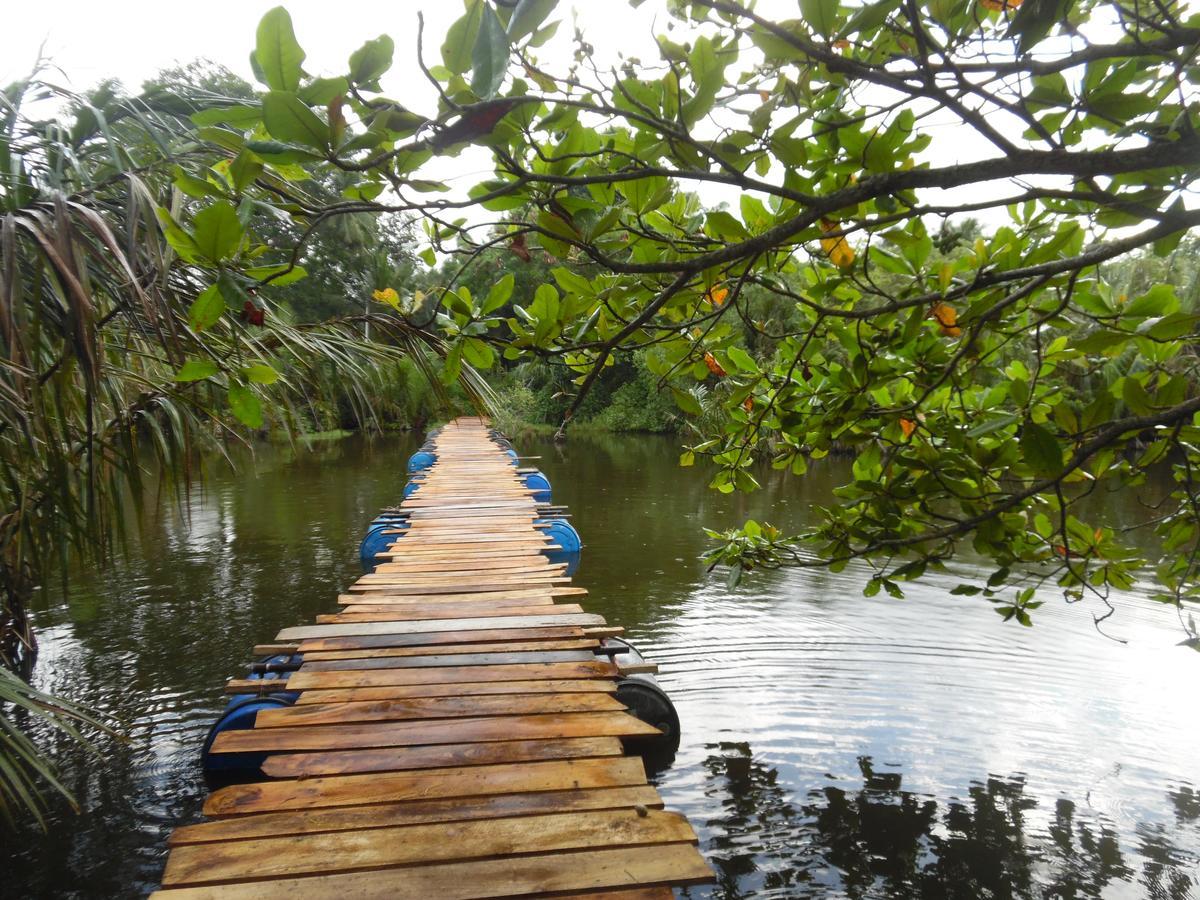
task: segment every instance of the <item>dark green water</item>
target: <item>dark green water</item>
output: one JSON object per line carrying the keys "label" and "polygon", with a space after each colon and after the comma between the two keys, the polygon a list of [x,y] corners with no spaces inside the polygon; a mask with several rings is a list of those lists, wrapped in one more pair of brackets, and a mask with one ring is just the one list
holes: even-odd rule
{"label": "dark green water", "polygon": [[[862,570],[757,574],[732,591],[703,571],[701,525],[726,526],[751,516],[788,527],[803,523],[809,504],[828,499],[832,471],[818,467],[802,480],[764,473],[765,490],[751,497],[723,497],[705,489],[703,472],[678,469],[672,440],[632,437],[521,445],[522,452],[541,453],[558,502],[569,504],[586,546],[577,582],[591,589],[589,608],[627,626],[631,637],[656,662],[684,720],[683,747],[659,782],[669,805],[690,815],[721,880],[689,897],[1177,898],[1200,897],[1200,654],[1182,647],[1173,612],[1132,593],[1120,598],[1110,632],[1129,641],[1121,645],[1096,633],[1088,606],[1051,602],[1038,611],[1035,629],[1003,624],[984,601],[949,596],[958,573],[911,587],[907,601],[861,598]],[[37,611],[43,643],[37,684],[119,715],[132,739],[91,758],[58,744],[58,760],[85,809],[79,818],[59,809],[47,834],[3,835],[4,897],[137,896],[156,887],[169,829],[196,819],[204,794],[196,752],[223,703],[221,683],[243,671],[251,645],[334,607],[334,595],[357,575],[356,543],[374,511],[398,499],[412,440],[391,438],[369,444],[352,439],[300,456],[268,449],[235,474],[219,472],[175,514],[167,503],[149,510],[127,561],[76,585],[68,598],[48,590]],[[1108,498],[1113,518],[1138,515],[1136,496]]]}

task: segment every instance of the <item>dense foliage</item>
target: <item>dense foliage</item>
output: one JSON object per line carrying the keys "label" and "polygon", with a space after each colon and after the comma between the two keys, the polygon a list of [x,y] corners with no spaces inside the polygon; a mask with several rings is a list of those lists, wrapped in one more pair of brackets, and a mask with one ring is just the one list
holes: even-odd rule
{"label": "dense foliage", "polygon": [[[427,73],[442,99],[424,115],[380,93],[396,44],[386,35],[369,41],[332,77],[310,76],[288,14],[277,8],[262,19],[252,62],[265,91],[258,100],[203,112],[201,136],[238,166],[342,173],[354,180],[315,220],[372,210],[419,216],[427,234],[426,263],[442,251],[460,260],[459,273],[437,285],[438,320],[450,346],[448,370],[535,357],[575,373],[568,421],[618,354],[638,348],[684,412],[716,426],[693,440],[682,461],[711,460],[717,490],[753,490],[752,461],[768,436],[774,463],[802,475],[808,460],[841,446],[854,452],[853,476],[810,534],[785,537],[755,523],[727,536],[717,558],[735,566],[875,564],[866,592],[902,593],[901,582],[940,564],[965,543],[997,563],[991,580],[961,590],[988,596],[1005,616],[1028,624],[1038,584],[1051,579],[1071,598],[1106,598],[1151,563],[1164,600],[1179,604],[1199,590],[1200,530],[1194,474],[1200,393],[1192,344],[1198,320],[1168,283],[1139,283],[1133,296],[1114,289],[1104,266],[1136,250],[1167,255],[1200,216],[1187,201],[1200,158],[1194,106],[1200,19],[1176,5],[1062,0],[844,3],[804,0],[797,18],[773,19],[736,0],[666,2],[659,60],[629,60],[609,71],[580,33],[567,70],[542,63],[538,49],[554,35],[553,0],[468,1]],[[1147,490],[1162,558],[1143,559],[1113,528],[1087,521],[1079,504],[1102,484],[1141,488],[1148,466],[1172,464],[1176,484],[1160,497]],[[537,253],[558,263],[517,297],[510,277],[471,292],[464,274],[497,247],[523,260]],[[491,151],[495,173],[462,196],[438,197],[437,160],[475,144]],[[415,316],[429,297],[380,293],[401,317]],[[955,216],[974,215],[989,226],[972,241],[954,240]],[[736,209],[706,200],[715,190],[736,189]],[[934,129],[955,135],[953,148],[934,143]],[[701,415],[717,401],[724,416]]]}
{"label": "dense foliage", "polygon": [[[360,314],[317,324],[289,324],[287,314],[254,291],[255,278],[283,268],[248,228],[255,203],[246,188],[275,193],[292,188],[254,162],[214,161],[201,178],[187,173],[208,152],[197,145],[183,113],[197,108],[180,94],[125,98],[110,84],[85,97],[71,96],[36,75],[0,91],[0,814],[35,805],[34,780],[49,773],[9,716],[15,708],[68,731],[79,721],[98,725],[70,706],[29,690],[10,674],[29,674],[38,645],[25,608],[34,588],[52,574],[66,579],[73,565],[104,561],[120,540],[145,487],[183,490],[202,464],[198,449],[222,450],[223,443],[271,425],[286,433],[312,425],[317,404],[350,404],[365,421],[382,378],[401,378],[400,365],[431,373],[432,358],[445,349],[440,339],[395,319]],[[362,331],[373,323],[379,340],[365,342]],[[465,374],[466,389],[478,398],[481,387]],[[187,231],[175,223],[180,216],[191,222]],[[288,280],[304,274],[293,266]]]}

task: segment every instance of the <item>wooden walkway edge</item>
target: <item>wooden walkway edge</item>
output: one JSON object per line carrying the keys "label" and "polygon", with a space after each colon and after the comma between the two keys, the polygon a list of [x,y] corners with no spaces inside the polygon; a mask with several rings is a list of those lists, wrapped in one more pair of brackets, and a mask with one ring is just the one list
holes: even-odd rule
{"label": "wooden walkway edge", "polygon": [[339,597],[340,612],[319,616],[315,625],[286,628],[256,653],[303,653],[303,664],[283,681],[233,680],[229,692],[300,691],[296,704],[259,712],[252,729],[219,733],[212,751],[265,753],[264,781],[219,788],[204,804],[205,821],[173,831],[158,900],[357,898],[444,900],[526,897],[669,900],[675,887],[711,882],[713,873],[699,852],[695,832],[683,816],[666,810],[639,757],[624,755],[622,741],[658,733],[631,714],[615,697],[621,657],[597,654],[601,639],[622,632],[584,609],[584,592],[541,553],[551,541],[535,524],[539,507],[484,419],[459,418],[434,437],[435,464],[425,472],[420,489],[399,507],[409,522],[372,572]]}

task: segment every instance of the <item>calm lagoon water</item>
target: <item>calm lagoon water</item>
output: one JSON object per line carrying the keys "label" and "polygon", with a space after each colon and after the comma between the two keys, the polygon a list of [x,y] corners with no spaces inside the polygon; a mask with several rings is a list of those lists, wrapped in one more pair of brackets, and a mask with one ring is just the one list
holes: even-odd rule
{"label": "calm lagoon water", "polygon": [[[861,597],[863,570],[755,573],[733,591],[702,565],[703,526],[726,527],[749,516],[794,529],[830,494],[838,463],[816,466],[803,480],[764,471],[764,491],[731,498],[708,491],[702,470],[676,468],[677,446],[668,438],[607,437],[521,444],[551,477],[556,502],[569,505],[586,545],[577,583],[590,588],[589,609],[627,627],[630,638],[655,661],[683,719],[683,743],[673,765],[657,776],[667,804],[689,814],[720,877],[717,886],[686,892],[687,897],[868,898],[1200,898],[1200,654],[1183,647],[1175,613],[1134,592],[1119,597],[1107,638],[1095,631],[1089,606],[1050,601],[1037,612],[1034,629],[1003,623],[985,601],[948,594],[974,564],[908,587],[906,600]],[[355,438],[303,452],[267,448],[232,472],[217,467],[177,513],[168,501],[149,504],[126,560],[38,598],[42,648],[36,683],[118,715],[131,739],[90,756],[56,742],[61,767],[84,807],[80,817],[57,807],[47,833],[5,834],[0,852],[7,897],[139,897],[158,885],[169,829],[197,819],[205,791],[196,758],[203,736],[223,705],[222,682],[244,671],[251,646],[333,607],[335,594],[358,574],[357,541],[375,511],[399,499],[405,461],[418,439],[390,437],[369,442]],[[1108,514],[1117,520],[1138,515],[1136,495],[1108,497]]]}

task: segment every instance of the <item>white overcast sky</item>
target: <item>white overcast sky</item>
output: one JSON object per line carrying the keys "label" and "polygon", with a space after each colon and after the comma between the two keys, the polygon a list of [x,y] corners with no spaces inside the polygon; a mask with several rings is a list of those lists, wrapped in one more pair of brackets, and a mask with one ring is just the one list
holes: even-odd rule
{"label": "white overcast sky", "polygon": [[[0,0],[0,85],[27,74],[44,46],[44,55],[62,70],[67,87],[82,91],[107,77],[118,77],[132,92],[161,69],[205,57],[252,81],[248,60],[259,18],[277,3],[254,0],[210,0],[193,5],[135,0],[62,0],[40,3],[23,0]],[[305,69],[315,75],[343,74],[348,56],[366,40],[385,32],[396,40],[395,64],[383,81],[384,92],[421,113],[434,113],[435,95],[416,62],[417,12],[425,17],[425,63],[440,63],[440,47],[448,26],[463,12],[462,0],[293,0],[284,4],[291,13],[298,39],[307,53]],[[571,62],[573,22],[577,22],[599,61],[614,66],[622,55],[657,61],[659,54],[652,36],[668,25],[662,3],[648,2],[635,10],[624,0],[562,0],[552,17],[564,20],[553,42],[538,51],[540,61],[553,71],[564,72]],[[995,155],[995,150],[969,129],[927,120],[922,126],[935,128],[935,142],[928,153],[940,165]],[[473,184],[491,170],[486,154],[465,153],[428,174],[444,180],[453,190]],[[799,14],[797,0],[759,0],[758,10],[769,16],[792,18]],[[707,202],[725,201],[737,206],[737,192],[705,188],[702,192]],[[982,189],[1007,193],[999,184]]]}

